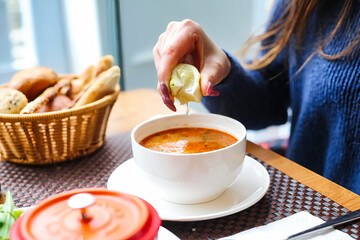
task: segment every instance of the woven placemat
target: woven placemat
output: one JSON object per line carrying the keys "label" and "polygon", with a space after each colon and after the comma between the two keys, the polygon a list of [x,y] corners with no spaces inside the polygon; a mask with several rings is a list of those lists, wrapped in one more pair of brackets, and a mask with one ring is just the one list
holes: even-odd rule
{"label": "woven placemat", "polygon": [[[58,193],[76,188],[93,187],[106,187],[107,180],[114,169],[132,156],[129,132],[114,136],[108,137],[103,147],[91,155],[71,161],[54,165],[42,166],[29,166],[16,164],[8,162],[0,162],[0,182],[3,191],[10,190],[13,196],[16,206],[21,207],[31,206],[46,198]],[[258,159],[257,160],[265,166],[271,176],[271,183],[267,193],[260,201],[251,207],[238,213],[228,216],[210,220],[194,222],[163,222],[163,226],[171,231],[181,239],[215,239],[233,234],[272,222],[301,211],[305,210],[326,221],[349,212],[348,210],[317,192],[300,183]],[[360,221],[340,230],[347,233],[355,239],[360,239]]]}

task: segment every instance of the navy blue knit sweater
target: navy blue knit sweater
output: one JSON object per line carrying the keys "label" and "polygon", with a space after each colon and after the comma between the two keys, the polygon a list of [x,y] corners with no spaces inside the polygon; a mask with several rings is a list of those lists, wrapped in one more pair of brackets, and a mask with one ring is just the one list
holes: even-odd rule
{"label": "navy blue knit sweater", "polygon": [[[315,12],[304,34],[301,48],[296,48],[292,39],[287,48],[279,55],[275,61],[265,68],[257,71],[245,70],[234,57],[227,53],[232,65],[231,72],[215,89],[221,93],[219,97],[203,97],[202,102],[209,111],[229,116],[240,121],[249,129],[258,129],[273,125],[283,124],[288,120],[287,109],[292,108],[291,133],[287,153],[288,158],[359,194],[360,194],[360,47],[356,46],[351,54],[336,60],[327,60],[316,54],[300,72],[296,73],[305,60],[317,49],[319,40],[330,33],[334,29],[343,1],[325,1]],[[329,44],[325,47],[324,52],[328,54],[336,54],[346,47],[349,39],[355,36],[360,24],[360,1],[356,0],[351,13],[348,17],[348,26],[344,24]],[[279,8],[275,7],[273,17],[271,22],[275,20],[279,13]]]}

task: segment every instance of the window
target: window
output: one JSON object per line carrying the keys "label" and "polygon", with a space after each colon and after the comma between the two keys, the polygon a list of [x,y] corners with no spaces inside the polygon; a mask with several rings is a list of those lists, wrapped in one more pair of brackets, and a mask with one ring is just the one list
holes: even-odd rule
{"label": "window", "polygon": [[[50,67],[60,74],[67,73],[80,73],[84,68],[90,64],[94,64],[103,54],[102,44],[100,40],[98,14],[98,5],[104,6],[101,8],[105,13],[107,1],[100,0],[5,0],[0,0],[0,84],[7,82],[16,71],[38,65]],[[103,12],[101,16],[106,16]]]}
{"label": "window", "polygon": [[29,11],[26,11],[26,5],[27,1],[23,1],[20,4],[19,0],[0,0],[0,30],[2,34],[0,36],[0,81],[5,82],[15,71],[18,68],[34,65],[36,61],[35,56],[32,50],[34,49],[33,42],[30,37],[25,37],[29,35],[25,32],[31,33],[29,22],[27,18]]}

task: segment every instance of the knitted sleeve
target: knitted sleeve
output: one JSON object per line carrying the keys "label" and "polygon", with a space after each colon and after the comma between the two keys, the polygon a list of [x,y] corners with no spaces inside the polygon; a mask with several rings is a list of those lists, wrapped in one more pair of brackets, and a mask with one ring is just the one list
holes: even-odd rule
{"label": "knitted sleeve", "polygon": [[273,125],[281,124],[287,122],[287,110],[289,103],[289,98],[288,79],[287,72],[281,63],[273,63],[265,69],[261,71],[252,71],[243,69],[239,62],[232,56],[226,52],[231,62],[232,67],[229,75],[218,85],[214,88],[220,92],[220,96],[216,97],[208,96],[202,98],[202,102],[207,109],[211,112],[229,116],[238,120],[244,124],[249,129],[258,129]]}

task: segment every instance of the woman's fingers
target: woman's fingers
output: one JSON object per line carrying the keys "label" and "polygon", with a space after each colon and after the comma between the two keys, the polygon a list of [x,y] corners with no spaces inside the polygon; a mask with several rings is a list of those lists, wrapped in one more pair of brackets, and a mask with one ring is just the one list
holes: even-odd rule
{"label": "woman's fingers", "polygon": [[196,31],[192,26],[188,26],[180,25],[179,28],[175,29],[177,33],[173,34],[171,32],[165,36],[162,43],[158,47],[159,60],[158,61],[158,80],[161,82],[168,82],[170,78],[171,71],[178,63],[182,62],[186,57],[188,61],[189,60],[188,56],[191,55],[191,59],[197,66],[196,62],[199,62],[199,55],[198,51],[199,47],[197,47],[203,45],[199,41],[200,37]]}
{"label": "woman's fingers", "polygon": [[220,93],[213,88],[222,81],[229,73],[231,68],[231,64],[229,60],[223,50],[218,47],[210,41],[206,41],[209,43],[205,47],[204,65],[200,72],[201,76],[201,88],[203,96],[218,96]]}
{"label": "woman's fingers", "polygon": [[215,96],[220,94],[213,88],[230,72],[230,63],[225,53],[218,47],[211,40],[202,29],[200,25],[190,20],[185,20],[181,22],[173,22],[169,23],[165,32],[160,35],[158,40],[153,49],[154,60],[158,75],[158,90],[164,102],[171,110],[176,111],[174,104],[173,105],[174,100],[169,90],[169,83],[171,76],[172,69],[179,63],[188,63],[193,65],[198,69],[201,74],[201,82],[202,94],[206,96],[208,95]]}
{"label": "woman's fingers", "polygon": [[201,57],[198,51],[202,49],[202,43],[199,42],[200,39],[198,31],[199,31],[199,25],[190,20],[185,20],[181,22],[173,22],[169,23],[165,32],[160,35],[156,44],[153,49],[154,60],[158,75],[158,90],[164,102],[171,110],[176,111],[176,109],[173,103],[174,100],[169,91],[168,85],[170,80],[172,70],[179,62],[185,62],[200,67]]}
{"label": "woman's fingers", "polygon": [[158,40],[153,49],[153,54],[155,66],[157,71],[158,71],[159,65],[161,58],[159,50],[161,47],[163,40],[165,36],[165,33],[163,33],[159,36]]}
{"label": "woman's fingers", "polygon": [[[179,63],[185,61],[191,60],[194,64],[199,65],[201,58],[199,51],[202,49],[202,44],[200,35],[201,33],[199,25],[194,22],[190,20],[185,20],[181,22],[171,22],[168,26],[166,32],[162,33],[159,37],[158,41],[155,46],[153,50],[155,65],[159,74],[159,82],[167,82],[169,79],[171,70]],[[187,58],[191,55],[191,59]]]}

